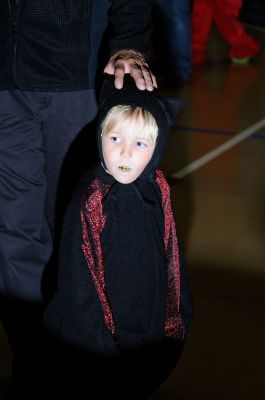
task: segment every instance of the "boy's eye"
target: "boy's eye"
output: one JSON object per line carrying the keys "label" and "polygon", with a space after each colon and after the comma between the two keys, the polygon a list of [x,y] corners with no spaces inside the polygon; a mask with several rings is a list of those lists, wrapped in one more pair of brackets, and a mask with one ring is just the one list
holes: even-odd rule
{"label": "boy's eye", "polygon": [[147,144],[143,142],[139,141],[136,142],[137,146],[137,147],[144,148],[148,147],[147,146]]}
{"label": "boy's eye", "polygon": [[120,137],[116,136],[111,136],[110,139],[111,141],[116,142],[120,142],[121,138],[120,140]]}

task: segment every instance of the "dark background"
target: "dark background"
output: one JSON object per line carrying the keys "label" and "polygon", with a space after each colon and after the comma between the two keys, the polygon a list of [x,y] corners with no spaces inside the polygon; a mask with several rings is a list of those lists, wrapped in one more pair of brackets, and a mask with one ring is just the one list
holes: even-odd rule
{"label": "dark background", "polygon": [[245,23],[256,26],[257,27],[265,28],[265,1],[263,0],[244,0],[242,10],[241,8],[240,16],[240,20]]}

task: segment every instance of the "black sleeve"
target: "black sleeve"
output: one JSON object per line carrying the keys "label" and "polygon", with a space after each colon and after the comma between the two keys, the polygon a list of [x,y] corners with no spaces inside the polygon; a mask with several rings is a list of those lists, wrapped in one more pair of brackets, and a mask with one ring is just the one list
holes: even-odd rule
{"label": "black sleeve", "polygon": [[149,0],[113,0],[109,18],[110,18],[110,53],[113,54],[120,50],[129,49],[138,51],[146,55],[147,53],[146,43],[151,33],[151,26],[152,22],[151,13],[153,1]]}

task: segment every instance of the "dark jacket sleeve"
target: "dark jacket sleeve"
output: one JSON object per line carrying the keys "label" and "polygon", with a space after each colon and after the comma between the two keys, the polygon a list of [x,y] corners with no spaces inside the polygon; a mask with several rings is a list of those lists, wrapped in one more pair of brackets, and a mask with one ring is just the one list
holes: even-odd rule
{"label": "dark jacket sleeve", "polygon": [[111,33],[110,42],[110,53],[113,54],[119,50],[130,49],[138,51],[146,55],[147,51],[146,44],[151,32],[151,26],[152,22],[151,13],[153,1],[135,0],[127,1],[129,0],[113,0],[110,12],[110,22],[111,26],[110,35]]}

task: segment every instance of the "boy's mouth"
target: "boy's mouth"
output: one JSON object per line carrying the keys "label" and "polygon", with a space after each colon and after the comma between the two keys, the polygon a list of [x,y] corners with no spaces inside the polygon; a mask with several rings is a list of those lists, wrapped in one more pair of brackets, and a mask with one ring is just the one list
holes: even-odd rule
{"label": "boy's mouth", "polygon": [[126,166],[118,166],[118,169],[124,171],[129,171],[132,169],[130,167]]}

